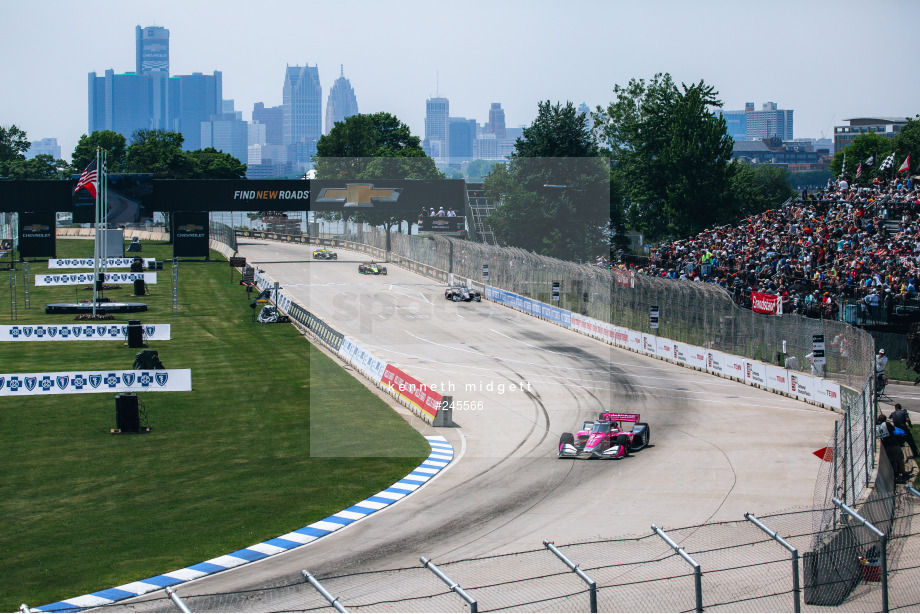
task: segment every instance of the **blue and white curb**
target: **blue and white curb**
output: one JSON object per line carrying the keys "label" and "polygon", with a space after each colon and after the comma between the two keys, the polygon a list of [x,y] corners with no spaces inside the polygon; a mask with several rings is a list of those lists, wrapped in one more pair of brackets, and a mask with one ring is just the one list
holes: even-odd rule
{"label": "blue and white curb", "polygon": [[454,457],[453,447],[443,436],[426,436],[431,448],[431,453],[427,459],[408,475],[388,488],[342,511],[302,528],[273,539],[188,567],[157,576],[36,608],[30,608],[34,612],[72,612],[105,605],[159,590],[285,552],[309,543],[346,527],[352,523],[385,508],[415,492],[451,463]]}

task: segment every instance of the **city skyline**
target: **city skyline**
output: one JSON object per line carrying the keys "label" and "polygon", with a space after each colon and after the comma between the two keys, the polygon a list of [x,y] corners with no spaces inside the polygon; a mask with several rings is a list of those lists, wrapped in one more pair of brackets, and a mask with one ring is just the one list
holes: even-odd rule
{"label": "city skyline", "polygon": [[[714,1],[691,4],[666,0],[648,8],[625,2],[577,2],[560,5],[539,0],[528,4],[468,2],[460,12],[412,1],[386,5],[359,1],[324,8],[320,14],[301,4],[279,1],[262,5],[258,11],[238,2],[183,4],[168,0],[154,6],[95,1],[78,4],[52,0],[44,4],[22,3],[6,5],[7,22],[15,25],[0,43],[4,56],[20,58],[1,67],[6,93],[0,100],[0,125],[18,125],[33,140],[56,137],[67,160],[81,135],[87,132],[86,74],[127,73],[135,69],[135,27],[159,26],[169,29],[170,75],[223,73],[223,98],[232,100],[248,122],[255,102],[278,107],[286,66],[317,66],[320,83],[333,84],[345,63],[363,113],[388,111],[409,125],[414,135],[424,137],[426,100],[438,97],[450,99],[450,115],[473,118],[485,125],[492,102],[501,102],[508,128],[531,123],[540,100],[596,106],[611,102],[614,84],[626,85],[631,78],[649,79],[657,72],[669,72],[677,83],[703,80],[717,90],[726,110],[743,109],[746,101],[772,101],[795,112],[795,138],[833,138],[833,127],[854,116],[912,117],[920,111],[917,94],[920,87],[905,74],[904,61],[914,56],[910,26],[920,14],[920,4],[906,0],[885,0],[870,5],[854,1],[801,3],[785,0],[770,3],[771,11],[758,11],[756,32],[752,32],[738,2]],[[878,42],[868,47],[847,41],[873,14],[878,16]]]}

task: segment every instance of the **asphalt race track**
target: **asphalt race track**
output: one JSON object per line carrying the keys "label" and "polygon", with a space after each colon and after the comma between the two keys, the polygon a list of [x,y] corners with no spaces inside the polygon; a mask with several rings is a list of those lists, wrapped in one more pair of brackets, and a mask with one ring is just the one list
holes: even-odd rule
{"label": "asphalt race track", "polygon": [[[296,582],[305,567],[318,577],[400,567],[417,567],[420,555],[439,561],[542,548],[542,539],[564,542],[649,533],[653,523],[666,529],[700,524],[712,520],[740,520],[745,512],[764,514],[811,504],[820,461],[811,452],[828,444],[837,415],[827,410],[613,347],[493,303],[453,303],[443,299],[444,286],[389,264],[387,276],[359,275],[358,266],[367,256],[338,249],[338,261],[312,261],[312,246],[243,239],[239,253],[274,279],[297,302],[380,357],[455,400],[454,428],[422,427],[423,434],[443,434],[454,446],[456,462],[423,489],[388,509],[307,546],[185,585],[185,593],[214,594]],[[651,446],[618,461],[557,459],[556,448],[562,432],[575,432],[583,420],[593,420],[601,410],[640,414],[651,427]]]}

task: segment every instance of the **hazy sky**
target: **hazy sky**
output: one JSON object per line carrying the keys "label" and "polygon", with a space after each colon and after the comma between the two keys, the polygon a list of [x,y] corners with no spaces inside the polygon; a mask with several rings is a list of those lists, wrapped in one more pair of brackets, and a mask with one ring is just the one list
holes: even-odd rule
{"label": "hazy sky", "polygon": [[794,137],[830,137],[845,118],[869,115],[911,117],[920,112],[920,82],[915,75],[920,53],[915,31],[920,21],[920,0],[673,0],[633,1],[571,0],[341,1],[320,3],[307,0],[138,1],[0,0],[4,26],[0,44],[0,125],[17,124],[33,139],[56,137],[67,160],[81,134],[87,133],[87,73],[114,69],[117,74],[135,70],[135,26],[161,26],[170,29],[170,74],[223,71],[223,93],[249,121],[254,102],[280,106],[285,65],[318,65],[325,98],[342,65],[354,88],[361,112],[390,111],[423,137],[426,98],[439,94],[450,99],[450,114],[487,122],[490,103],[501,102],[508,126],[526,125],[534,118],[539,100],[586,102],[590,107],[611,102],[613,85],[669,71],[677,83],[704,80],[716,88],[726,110],[742,109],[750,101],[759,111],[767,100],[794,111]]}

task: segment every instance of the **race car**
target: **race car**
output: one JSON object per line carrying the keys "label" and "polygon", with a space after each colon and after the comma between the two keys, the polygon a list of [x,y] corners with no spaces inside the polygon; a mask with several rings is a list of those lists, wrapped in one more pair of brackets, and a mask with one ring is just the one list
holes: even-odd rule
{"label": "race car", "polygon": [[381,266],[374,262],[366,262],[359,264],[358,272],[361,274],[370,275],[387,275],[387,271],[386,267]]}
{"label": "race car", "polygon": [[329,250],[321,249],[313,252],[313,259],[332,260],[337,260],[337,254]]}
{"label": "race car", "polygon": [[471,301],[481,302],[481,293],[475,290],[468,289],[467,287],[460,285],[454,285],[445,289],[445,299],[457,302],[462,301],[470,302]]}
{"label": "race car", "polygon": [[[559,439],[558,458],[591,458],[614,459],[622,458],[649,445],[650,439],[650,426],[646,423],[641,423],[639,414],[604,413],[600,414],[599,419],[593,422],[585,421],[582,428],[575,436],[571,433],[563,433]],[[621,423],[629,423],[633,425],[631,430],[621,430]]]}

